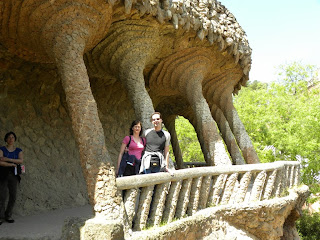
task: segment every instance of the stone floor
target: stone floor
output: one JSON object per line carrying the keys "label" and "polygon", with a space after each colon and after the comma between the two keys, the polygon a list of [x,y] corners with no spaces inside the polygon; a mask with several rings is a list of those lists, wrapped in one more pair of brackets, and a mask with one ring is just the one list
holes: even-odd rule
{"label": "stone floor", "polygon": [[86,217],[90,218],[93,216],[92,213],[91,206],[87,205],[85,206],[79,207],[52,211],[35,215],[27,216],[14,216],[15,223],[11,224],[4,221],[0,227],[0,240],[59,240],[61,237],[62,229],[65,219],[69,217]]}

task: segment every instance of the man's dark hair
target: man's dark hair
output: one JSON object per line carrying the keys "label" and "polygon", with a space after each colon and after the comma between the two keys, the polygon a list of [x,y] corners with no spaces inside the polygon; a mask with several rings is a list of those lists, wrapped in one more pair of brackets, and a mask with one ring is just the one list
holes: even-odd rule
{"label": "man's dark hair", "polygon": [[129,128],[130,135],[133,135],[133,129],[132,128],[136,125],[140,123],[141,127],[141,132],[140,130],[139,136],[141,136],[143,132],[142,124],[140,120],[134,120],[131,125],[130,130]]}
{"label": "man's dark hair", "polygon": [[8,137],[11,135],[13,135],[15,139],[16,142],[17,139],[16,134],[13,132],[11,131],[7,133],[6,134],[4,138],[4,141],[7,142]]}

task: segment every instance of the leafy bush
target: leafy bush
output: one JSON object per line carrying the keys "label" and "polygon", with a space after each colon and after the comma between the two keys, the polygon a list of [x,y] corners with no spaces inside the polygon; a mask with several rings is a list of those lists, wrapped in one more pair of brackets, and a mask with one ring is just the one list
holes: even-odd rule
{"label": "leafy bush", "polygon": [[296,223],[297,229],[302,240],[318,240],[320,236],[320,215],[319,213],[315,213],[311,214],[306,210],[304,212],[303,210],[303,215]]}

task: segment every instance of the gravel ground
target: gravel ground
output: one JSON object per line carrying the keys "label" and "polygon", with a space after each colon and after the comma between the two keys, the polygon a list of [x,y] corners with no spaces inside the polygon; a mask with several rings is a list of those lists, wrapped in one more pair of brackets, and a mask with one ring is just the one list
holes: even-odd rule
{"label": "gravel ground", "polygon": [[61,209],[35,215],[25,216],[13,216],[15,223],[11,223],[3,222],[0,226],[0,240],[59,240],[61,237],[62,229],[65,219],[69,217],[86,217],[90,218],[93,216],[90,204],[85,206],[67,209]]}

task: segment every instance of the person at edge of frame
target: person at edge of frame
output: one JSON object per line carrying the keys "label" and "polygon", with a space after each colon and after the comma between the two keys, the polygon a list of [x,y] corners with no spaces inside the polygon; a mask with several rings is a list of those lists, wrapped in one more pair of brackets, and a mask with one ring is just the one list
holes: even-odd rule
{"label": "person at edge of frame", "polygon": [[[21,179],[18,172],[19,164],[23,164],[23,154],[22,150],[14,145],[17,138],[15,132],[8,132],[4,138],[5,143],[6,141],[6,146],[0,147],[0,226],[2,223],[3,218],[7,223],[14,223],[14,219],[12,217],[12,213],[16,200],[18,183],[19,183]],[[9,191],[9,198],[8,203],[6,208],[5,205],[7,194],[7,188]]]}

